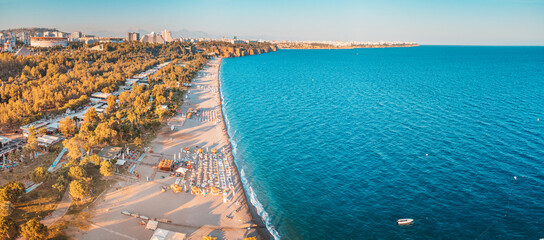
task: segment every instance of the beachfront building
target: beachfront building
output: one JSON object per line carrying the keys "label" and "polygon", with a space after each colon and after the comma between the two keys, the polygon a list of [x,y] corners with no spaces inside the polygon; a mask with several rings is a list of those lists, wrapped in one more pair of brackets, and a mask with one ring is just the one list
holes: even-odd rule
{"label": "beachfront building", "polygon": [[165,42],[164,38],[160,35],[154,32],[151,33],[143,36],[140,41],[144,43],[155,43],[164,44]]}
{"label": "beachfront building", "polygon": [[97,92],[92,94],[90,100],[92,101],[90,102],[96,103],[103,102],[107,102],[107,98],[112,94],[110,93]]}
{"label": "beachfront building", "polygon": [[31,44],[29,44],[33,47],[54,47],[58,46],[65,47],[67,46],[67,38],[61,37],[31,37]]}
{"label": "beachfront building", "polygon": [[0,148],[3,146],[8,144],[11,140],[12,139],[2,136],[0,136]]}
{"label": "beachfront building", "polygon": [[31,123],[20,127],[20,128],[22,131],[24,136],[27,137],[28,137],[30,128],[33,126],[37,133],[38,132],[43,128],[47,128],[45,127],[50,123],[43,121],[38,121]]}
{"label": "beachfront building", "polygon": [[0,136],[0,161],[2,161],[4,157],[6,157],[12,152],[22,148],[24,145],[23,141],[17,139],[15,140],[2,136]]}
{"label": "beachfront building", "polygon": [[48,135],[44,135],[42,136],[37,138],[38,145],[41,146],[46,147],[46,148],[51,146],[55,144],[56,143],[60,142],[62,139],[62,138],[54,136]]}
{"label": "beachfront building", "polygon": [[116,147],[106,146],[108,147],[104,147],[98,154],[99,157],[105,160],[111,160],[115,158],[119,158],[121,156],[122,152],[122,147]]}

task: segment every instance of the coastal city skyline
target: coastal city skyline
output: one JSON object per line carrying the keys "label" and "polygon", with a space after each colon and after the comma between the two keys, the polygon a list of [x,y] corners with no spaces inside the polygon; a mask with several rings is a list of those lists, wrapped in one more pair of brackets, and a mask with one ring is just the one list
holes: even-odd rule
{"label": "coastal city skyline", "polygon": [[215,38],[236,36],[247,39],[304,41],[403,41],[434,45],[544,45],[544,32],[540,30],[544,23],[544,1],[500,1],[500,3],[482,0],[474,1],[437,2],[427,1],[398,2],[390,1],[371,2],[367,1],[304,1],[292,2],[284,1],[264,2],[217,0],[187,2],[165,1],[154,3],[146,1],[81,2],[61,1],[18,1],[4,0],[0,12],[0,29],[31,27],[57,28],[62,31],[71,32],[79,31],[105,37],[124,37],[125,32],[139,32],[143,34],[161,31],[165,28],[171,30],[174,36],[204,37]]}

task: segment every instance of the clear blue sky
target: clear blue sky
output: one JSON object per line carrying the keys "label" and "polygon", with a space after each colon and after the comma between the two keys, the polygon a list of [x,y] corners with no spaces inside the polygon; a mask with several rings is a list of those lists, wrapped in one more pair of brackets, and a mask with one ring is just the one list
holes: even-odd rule
{"label": "clear blue sky", "polygon": [[123,1],[107,0],[0,0],[0,29],[23,27],[54,27],[66,32],[79,31],[86,33],[101,31],[124,32],[128,30],[141,29],[157,32],[165,28],[173,31],[186,29],[218,35],[261,36],[279,40],[307,40],[414,41],[424,44],[532,45],[544,45],[544,0],[415,0],[411,1],[401,0],[304,0],[300,1],[292,0],[195,0],[191,1],[177,0],[127,0]]}

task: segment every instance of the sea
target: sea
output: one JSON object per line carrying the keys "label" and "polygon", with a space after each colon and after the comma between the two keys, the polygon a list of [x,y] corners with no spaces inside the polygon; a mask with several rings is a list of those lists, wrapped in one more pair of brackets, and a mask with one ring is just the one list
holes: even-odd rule
{"label": "sea", "polygon": [[[544,239],[544,47],[446,46],[420,46],[407,48],[324,50],[284,50],[260,55],[224,59],[220,69],[220,77],[223,108],[236,163],[241,170],[244,184],[250,199],[275,239]],[[413,218],[413,225],[398,226],[397,219]]]}

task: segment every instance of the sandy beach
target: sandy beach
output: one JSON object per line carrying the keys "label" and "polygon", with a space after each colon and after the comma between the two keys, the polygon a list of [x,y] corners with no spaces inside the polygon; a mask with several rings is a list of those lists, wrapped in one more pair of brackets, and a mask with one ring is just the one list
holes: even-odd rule
{"label": "sandy beach", "polygon": [[[259,239],[268,238],[258,233],[258,228],[263,229],[262,225],[253,219],[248,206],[239,175],[233,160],[222,114],[218,78],[218,73],[221,59],[216,58],[209,61],[193,80],[183,104],[177,113],[160,132],[150,145],[152,153],[148,151],[142,161],[135,169],[140,177],[126,176],[96,201],[91,207],[91,229],[73,234],[76,239],[150,239],[154,232],[145,228],[141,219],[121,214],[122,210],[152,218],[167,219],[168,223],[159,222],[158,228],[187,234],[185,239],[200,239],[204,236],[211,236],[220,239],[242,239],[259,235]],[[190,156],[181,149],[188,147],[193,151],[198,147],[203,149],[206,156],[211,156],[212,149],[216,149],[227,160],[232,173],[232,188],[229,188],[226,199],[222,196],[194,195],[189,192],[174,193],[171,189],[161,193],[161,187],[168,187],[176,181],[176,177],[172,177],[169,172],[159,171],[156,166],[163,159],[178,159]],[[199,108],[200,112],[190,119],[185,118],[190,108]],[[183,182],[189,187],[189,181]]]}

